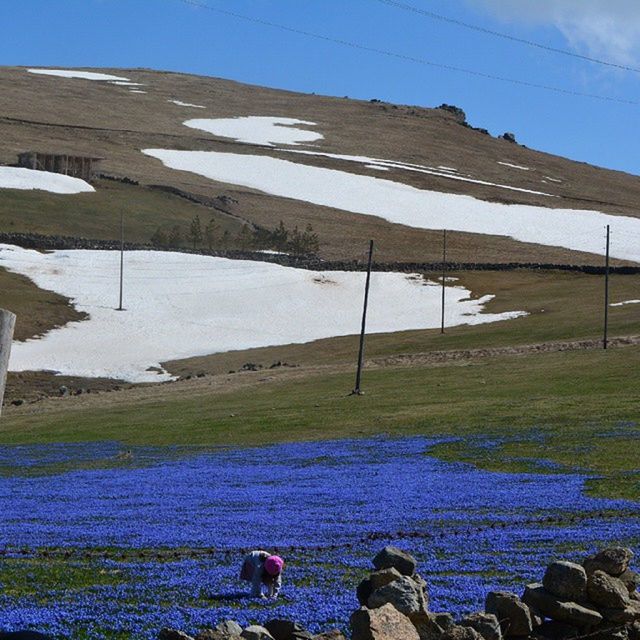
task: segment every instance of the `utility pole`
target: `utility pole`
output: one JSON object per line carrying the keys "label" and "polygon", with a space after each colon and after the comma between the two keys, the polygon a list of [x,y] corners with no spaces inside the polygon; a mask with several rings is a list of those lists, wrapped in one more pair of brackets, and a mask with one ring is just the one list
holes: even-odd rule
{"label": "utility pole", "polygon": [[361,328],[356,378],[355,386],[350,395],[362,395],[363,393],[360,388],[361,382],[361,377],[363,362],[366,325],[366,319],[370,281],[374,243],[374,241],[370,239],[367,273],[365,287],[365,292],[362,319]]}
{"label": "utility pole", "polygon": [[445,334],[445,290],[446,268],[446,252],[447,232],[445,228],[443,231],[443,247],[442,270],[442,291],[441,314],[441,334]]}
{"label": "utility pole", "polygon": [[604,326],[603,347],[606,351],[608,347],[608,322],[609,300],[609,275],[610,269],[609,265],[610,257],[610,225],[606,225],[606,250],[605,273],[605,298],[604,321]]}
{"label": "utility pole", "polygon": [[124,256],[124,211],[121,211],[121,236],[120,259],[120,275],[119,298],[119,305],[117,309],[119,311],[123,311],[123,278]]}

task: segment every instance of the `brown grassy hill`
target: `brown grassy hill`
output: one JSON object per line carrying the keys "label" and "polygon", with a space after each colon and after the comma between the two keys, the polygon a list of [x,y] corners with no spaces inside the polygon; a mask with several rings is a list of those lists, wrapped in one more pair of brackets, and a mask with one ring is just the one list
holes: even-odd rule
{"label": "brown grassy hill", "polygon": [[[257,115],[281,116],[313,121],[325,136],[316,147],[317,151],[374,157],[433,166],[450,166],[477,179],[557,195],[553,198],[453,180],[437,176],[391,170],[383,176],[424,189],[465,194],[491,201],[598,210],[628,216],[640,216],[640,178],[537,152],[463,126],[452,113],[442,110],[301,94],[240,84],[227,80],[138,69],[99,70],[142,82],[145,93],[131,93],[129,87],[85,80],[34,75],[21,68],[1,68],[0,73],[0,164],[13,164],[19,151],[33,150],[104,157],[103,173],[133,179],[140,185],[125,185],[104,180],[98,181],[96,194],[64,196],[34,192],[0,191],[0,226],[5,230],[104,238],[118,237],[120,211],[126,211],[130,240],[147,241],[157,227],[178,224],[185,230],[195,214],[206,220],[212,215],[233,239],[245,222],[272,228],[282,219],[290,227],[311,224],[321,237],[321,256],[328,258],[360,258],[370,236],[377,240],[379,260],[436,260],[440,251],[439,232],[419,230],[373,218],[267,195],[254,190],[217,183],[190,173],[171,170],[139,151],[148,147],[264,154],[264,147],[238,143],[183,126],[186,119]],[[456,233],[449,238],[450,260],[487,261],[599,262],[596,256],[513,241],[507,238]],[[153,189],[153,185],[168,185],[202,197],[230,196],[238,201],[217,209]],[[298,156],[296,161],[380,177],[380,173],[357,164],[325,158]],[[175,100],[206,106],[206,110],[182,107],[168,101]],[[521,171],[498,163],[528,166],[531,171]]]}

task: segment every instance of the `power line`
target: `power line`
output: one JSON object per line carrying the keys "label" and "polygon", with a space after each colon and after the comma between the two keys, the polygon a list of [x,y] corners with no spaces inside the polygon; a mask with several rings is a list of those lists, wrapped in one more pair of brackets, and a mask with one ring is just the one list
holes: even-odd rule
{"label": "power line", "polygon": [[416,7],[397,0],[373,0],[380,3],[454,25],[462,27],[489,35],[501,38],[550,52],[576,58],[593,63],[615,68],[621,70],[640,73],[640,69],[584,55],[564,49],[554,47],[537,42],[521,38],[479,26]]}
{"label": "power line", "polygon": [[554,86],[534,83],[523,80],[495,75],[462,67],[439,63],[424,59],[384,49],[373,47],[350,41],[300,29],[258,18],[211,6],[199,0],[174,0],[184,4],[200,8],[248,22],[277,29],[291,33],[344,46],[358,50],[385,56],[414,63],[473,76],[557,93],[577,97],[583,97],[605,101],[637,106],[640,105],[639,101],[631,100],[598,94],[586,93]]}

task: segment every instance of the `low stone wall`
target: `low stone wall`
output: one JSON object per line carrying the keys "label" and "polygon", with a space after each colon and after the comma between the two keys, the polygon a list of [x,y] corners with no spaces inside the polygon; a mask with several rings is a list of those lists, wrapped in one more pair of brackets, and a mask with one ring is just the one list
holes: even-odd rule
{"label": "low stone wall", "polygon": [[[288,266],[319,271],[366,271],[366,263],[354,260],[324,260],[316,256],[304,256],[264,253],[258,251],[224,250],[207,251],[182,248],[161,248],[141,243],[125,243],[125,250],[144,250],[173,251],[191,254],[267,262]],[[100,240],[67,236],[50,236],[28,233],[0,233],[0,243],[12,244],[26,248],[43,250],[82,249],[111,250],[120,250],[119,240]],[[448,272],[473,271],[552,270],[600,275],[606,273],[603,265],[580,265],[545,263],[480,263],[450,262],[445,265]],[[412,273],[417,272],[442,272],[442,264],[438,262],[374,262],[372,268],[376,271]],[[640,275],[640,266],[614,266],[609,269],[612,274],[627,275]]]}

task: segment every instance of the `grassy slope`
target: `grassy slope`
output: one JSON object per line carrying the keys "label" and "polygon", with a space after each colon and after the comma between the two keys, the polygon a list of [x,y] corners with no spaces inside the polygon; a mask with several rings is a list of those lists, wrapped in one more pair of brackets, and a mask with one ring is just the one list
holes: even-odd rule
{"label": "grassy slope", "polygon": [[[446,366],[370,370],[364,377],[365,397],[348,397],[353,381],[352,373],[313,373],[291,380],[275,378],[273,383],[260,382],[259,373],[250,387],[227,393],[202,392],[193,396],[175,385],[166,387],[166,393],[143,401],[128,402],[126,392],[109,406],[73,406],[45,414],[6,414],[0,432],[1,443],[104,440],[113,439],[132,444],[250,445],[287,440],[330,438],[380,433],[401,434],[416,433],[461,436],[497,436],[516,440],[518,456],[543,457],[607,477],[595,487],[598,492],[640,498],[638,461],[628,454],[640,420],[636,391],[640,387],[639,346],[624,349],[487,358]],[[472,460],[490,468],[511,469],[515,465],[511,459],[475,454]],[[454,446],[440,452],[445,457],[464,458],[475,443],[471,438],[458,452]],[[620,429],[619,435],[601,439],[600,435],[632,421],[637,426]],[[536,436],[542,434],[546,438],[544,446]]]}

